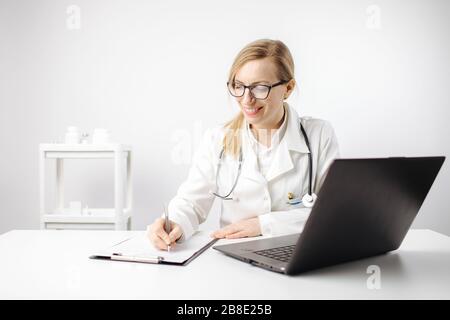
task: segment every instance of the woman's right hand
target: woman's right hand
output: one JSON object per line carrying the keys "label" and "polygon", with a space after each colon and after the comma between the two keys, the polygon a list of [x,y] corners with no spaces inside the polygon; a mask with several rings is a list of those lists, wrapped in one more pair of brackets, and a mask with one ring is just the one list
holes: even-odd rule
{"label": "woman's right hand", "polygon": [[147,226],[147,236],[153,245],[157,248],[161,250],[168,250],[169,245],[172,249],[174,247],[176,242],[182,235],[182,230],[180,226],[176,223],[170,220],[170,232],[171,233],[167,234],[164,228],[165,220],[162,218],[157,218],[153,224]]}

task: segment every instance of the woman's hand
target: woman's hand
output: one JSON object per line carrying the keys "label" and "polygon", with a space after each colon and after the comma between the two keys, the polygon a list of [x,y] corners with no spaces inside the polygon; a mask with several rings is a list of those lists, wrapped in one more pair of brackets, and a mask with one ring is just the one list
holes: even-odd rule
{"label": "woman's hand", "polygon": [[259,221],[258,217],[252,218],[240,221],[229,225],[225,227],[214,232],[211,236],[215,238],[222,238],[233,239],[247,237],[252,237],[261,235],[261,231]]}
{"label": "woman's hand", "polygon": [[153,245],[157,248],[161,250],[167,250],[169,245],[172,249],[175,246],[176,242],[182,235],[182,230],[180,226],[176,223],[170,220],[170,232],[171,233],[167,234],[164,228],[165,219],[161,218],[157,218],[152,225],[147,226],[147,236]]}

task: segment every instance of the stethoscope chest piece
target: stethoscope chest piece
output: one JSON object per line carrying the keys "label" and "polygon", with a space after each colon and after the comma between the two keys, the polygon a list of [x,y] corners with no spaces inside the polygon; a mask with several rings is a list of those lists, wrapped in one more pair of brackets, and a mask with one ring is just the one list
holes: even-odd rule
{"label": "stethoscope chest piece", "polygon": [[302,198],[298,197],[295,197],[292,192],[288,193],[288,200],[286,203],[290,205],[296,205],[301,204],[305,207],[309,207],[307,208],[313,207],[314,204],[317,198],[317,195],[314,193],[313,192],[310,196],[308,193],[303,196]]}
{"label": "stethoscope chest piece", "polygon": [[309,208],[314,206],[314,204],[317,198],[317,195],[314,193],[311,194],[311,195],[307,193],[307,194],[304,195],[302,199],[302,203],[304,206]]}

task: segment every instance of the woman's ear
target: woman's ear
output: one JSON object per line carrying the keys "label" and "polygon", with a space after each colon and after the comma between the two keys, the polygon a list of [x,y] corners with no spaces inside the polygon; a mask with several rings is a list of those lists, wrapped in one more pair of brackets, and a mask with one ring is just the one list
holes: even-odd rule
{"label": "woman's ear", "polygon": [[287,99],[290,95],[294,89],[296,84],[295,80],[293,79],[292,79],[287,83],[286,87],[286,91],[284,95],[284,99]]}

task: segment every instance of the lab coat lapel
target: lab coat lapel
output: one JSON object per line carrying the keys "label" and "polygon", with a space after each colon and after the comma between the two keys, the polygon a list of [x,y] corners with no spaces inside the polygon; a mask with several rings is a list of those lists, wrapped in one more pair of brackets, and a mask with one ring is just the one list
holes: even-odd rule
{"label": "lab coat lapel", "polygon": [[270,181],[294,168],[293,162],[288,148],[285,141],[282,140],[279,144],[267,174],[267,180]]}
{"label": "lab coat lapel", "polygon": [[255,152],[252,147],[248,136],[247,135],[246,130],[242,130],[242,138],[243,158],[242,173],[242,177],[261,183],[265,184],[267,182],[263,175],[260,173],[258,165],[257,158]]}
{"label": "lab coat lapel", "polygon": [[286,131],[278,146],[267,175],[267,180],[270,181],[294,168],[291,151],[308,154],[309,152],[303,136],[300,131],[299,124],[299,117],[296,111],[286,103],[288,120]]}

